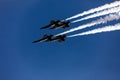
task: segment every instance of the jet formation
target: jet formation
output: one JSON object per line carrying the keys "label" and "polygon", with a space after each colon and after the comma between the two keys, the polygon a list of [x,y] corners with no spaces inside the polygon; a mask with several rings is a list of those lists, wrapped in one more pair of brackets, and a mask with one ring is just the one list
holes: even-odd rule
{"label": "jet formation", "polygon": [[[40,28],[41,29],[57,29],[61,28],[65,29],[69,27],[70,27],[70,21],[57,20],[55,21],[56,20],[52,20],[49,22],[51,23],[45,26]],[[35,41],[33,41],[33,43],[46,42],[52,42],[56,41],[61,42],[65,41],[66,36],[67,38],[66,34],[62,35],[54,36],[56,35],[50,35],[44,34],[42,38]]]}

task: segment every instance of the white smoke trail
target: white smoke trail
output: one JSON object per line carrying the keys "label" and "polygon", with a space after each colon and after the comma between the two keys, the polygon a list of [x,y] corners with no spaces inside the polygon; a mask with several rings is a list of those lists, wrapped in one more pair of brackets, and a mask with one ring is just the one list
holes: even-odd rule
{"label": "white smoke trail", "polygon": [[102,6],[92,9],[91,9],[87,11],[85,11],[81,13],[66,19],[67,20],[69,20],[82,16],[92,13],[96,12],[110,8],[120,5],[120,1],[115,1],[115,2],[108,4],[106,4]]}
{"label": "white smoke trail", "polygon": [[118,6],[113,8],[112,8],[99,12],[93,14],[88,16],[81,19],[76,20],[71,23],[73,23],[85,20],[92,18],[98,17],[109,14],[113,13],[118,12],[120,11],[120,6]]}
{"label": "white smoke trail", "polygon": [[86,35],[94,34],[98,33],[107,32],[113,31],[120,30],[120,23],[119,23],[115,25],[108,26],[101,28],[96,29],[89,31],[77,34],[69,36],[68,37],[83,36]]}
{"label": "white smoke trail", "polygon": [[118,13],[114,14],[116,13],[112,14],[110,14],[107,16],[103,18],[101,18],[90,23],[80,26],[79,26],[75,28],[73,28],[67,31],[57,34],[57,36],[60,35],[66,34],[74,31],[82,29],[96,25],[101,24],[108,23],[106,22],[116,20],[120,19],[120,12]]}

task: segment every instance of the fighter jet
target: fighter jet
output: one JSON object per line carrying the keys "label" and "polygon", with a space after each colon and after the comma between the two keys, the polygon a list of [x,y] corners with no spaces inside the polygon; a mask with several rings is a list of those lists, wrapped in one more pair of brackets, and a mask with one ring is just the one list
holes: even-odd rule
{"label": "fighter jet", "polygon": [[56,25],[51,27],[50,29],[53,29],[64,28],[64,29],[70,27],[69,24],[70,26],[70,21],[61,21],[60,23]]}
{"label": "fighter jet", "polygon": [[50,41],[56,41],[61,42],[65,41],[66,35],[61,35],[57,36]]}
{"label": "fighter jet", "polygon": [[56,20],[58,21],[52,20],[51,20],[50,24],[44,27],[43,27],[39,29],[44,29],[52,27],[57,26],[63,21],[61,20]]}
{"label": "fighter jet", "polygon": [[53,35],[49,35],[49,36],[46,34],[45,34],[42,39],[40,39],[32,42],[35,43],[47,41],[50,42],[48,41],[52,41],[52,39]]}

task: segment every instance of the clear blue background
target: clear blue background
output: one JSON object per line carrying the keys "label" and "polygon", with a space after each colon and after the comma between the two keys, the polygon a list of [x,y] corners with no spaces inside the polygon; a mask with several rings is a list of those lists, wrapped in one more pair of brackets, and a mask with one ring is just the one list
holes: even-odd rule
{"label": "clear blue background", "polygon": [[[107,33],[98,34],[85,36],[81,36],[73,38],[67,38],[65,42],[61,43],[56,42],[50,43],[46,43],[34,44],[31,42],[42,37],[43,33],[54,34],[64,31],[63,29],[55,30],[57,31],[51,30],[39,30],[39,28],[47,24],[49,24],[50,19],[64,19],[89,9],[97,7],[105,4],[108,3],[114,2],[116,0],[0,0],[0,55],[0,80],[120,80],[120,31],[116,31]],[[108,25],[113,25],[116,23],[120,22],[120,20],[116,21],[110,22],[109,23],[92,27],[93,28],[86,29],[80,31],[74,32],[77,33],[93,29],[94,28],[101,27]],[[76,27],[85,23],[87,23],[96,19],[91,19],[86,21],[85,21],[74,24],[71,24],[71,28]],[[73,34],[75,33],[70,33]]]}

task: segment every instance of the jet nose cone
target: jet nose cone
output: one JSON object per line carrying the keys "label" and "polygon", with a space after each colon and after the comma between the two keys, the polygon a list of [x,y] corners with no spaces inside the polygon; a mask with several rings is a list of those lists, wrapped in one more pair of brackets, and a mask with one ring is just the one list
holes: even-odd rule
{"label": "jet nose cone", "polygon": [[35,41],[31,42],[34,43],[35,43]]}

